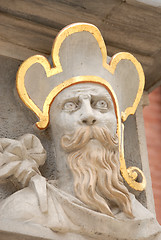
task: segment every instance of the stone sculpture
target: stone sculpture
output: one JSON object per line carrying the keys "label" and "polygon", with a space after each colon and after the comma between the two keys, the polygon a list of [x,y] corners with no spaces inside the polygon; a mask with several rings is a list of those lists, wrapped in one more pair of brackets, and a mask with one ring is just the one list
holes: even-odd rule
{"label": "stone sculpture", "polygon": [[[161,239],[161,229],[154,216],[135,199],[125,186],[120,172],[131,187],[141,190],[145,189],[145,178],[141,170],[134,167],[127,169],[124,161],[123,146],[123,123],[129,115],[134,113],[142,95],[144,80],[143,72],[141,66],[133,56],[127,53],[117,54],[108,65],[105,45],[99,30],[93,25],[81,23],[68,26],[58,36],[53,47],[52,54],[54,67],[50,67],[49,63],[43,56],[35,56],[29,59],[20,67],[17,78],[17,88],[22,101],[41,119],[36,125],[41,129],[46,128],[49,123],[49,109],[50,111],[50,126],[56,153],[56,164],[59,178],[49,181],[42,176],[38,168],[46,159],[46,153],[37,137],[28,133],[17,140],[0,139],[1,150],[0,179],[11,177],[21,183],[22,189],[11,195],[0,203],[0,215],[2,219],[23,223],[42,229],[46,234],[46,239],[106,239],[110,240],[123,239],[140,240],[147,239]],[[142,182],[136,182],[136,169],[142,176]],[[49,228],[53,232],[48,232]]]}

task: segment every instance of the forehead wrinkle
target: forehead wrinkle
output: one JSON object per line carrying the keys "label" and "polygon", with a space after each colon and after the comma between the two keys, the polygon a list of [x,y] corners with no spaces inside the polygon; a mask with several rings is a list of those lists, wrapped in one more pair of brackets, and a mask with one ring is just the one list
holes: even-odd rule
{"label": "forehead wrinkle", "polygon": [[77,84],[69,87],[65,89],[61,92],[60,92],[56,98],[57,100],[59,99],[61,101],[65,99],[69,99],[73,97],[79,97],[81,95],[85,95],[87,94],[93,96],[101,96],[101,95],[111,100],[112,101],[111,97],[107,89],[103,86],[98,84],[92,83],[83,83],[81,84]]}

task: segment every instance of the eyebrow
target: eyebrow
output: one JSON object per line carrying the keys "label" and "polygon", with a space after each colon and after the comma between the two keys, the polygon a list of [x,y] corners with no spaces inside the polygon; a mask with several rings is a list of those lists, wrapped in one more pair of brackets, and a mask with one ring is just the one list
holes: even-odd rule
{"label": "eyebrow", "polygon": [[110,95],[108,94],[99,94],[95,95],[91,94],[91,97],[94,98],[106,98],[108,100],[112,101],[112,99]]}
{"label": "eyebrow", "polygon": [[[112,99],[111,98],[108,94],[105,94],[101,95],[103,94],[98,94],[96,95],[90,94],[91,98],[91,100],[94,99],[92,100],[102,99],[112,103]],[[78,102],[79,100],[79,96],[82,94],[77,94],[77,95],[72,97],[72,96],[68,98],[61,99],[61,103],[60,100],[57,105],[63,105],[67,102],[73,101]]]}

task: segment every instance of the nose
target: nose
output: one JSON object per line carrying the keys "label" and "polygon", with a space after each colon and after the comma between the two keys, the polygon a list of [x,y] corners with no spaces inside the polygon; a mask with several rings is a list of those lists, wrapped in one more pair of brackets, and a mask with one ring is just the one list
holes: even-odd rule
{"label": "nose", "polygon": [[88,125],[92,125],[96,122],[96,118],[95,120],[94,116],[87,116],[89,117],[84,117],[86,118],[82,119],[82,123]]}
{"label": "nose", "polygon": [[80,119],[82,124],[91,125],[95,124],[97,120],[96,121],[96,117],[95,115],[89,99],[84,99],[82,102],[81,110],[81,114]]}

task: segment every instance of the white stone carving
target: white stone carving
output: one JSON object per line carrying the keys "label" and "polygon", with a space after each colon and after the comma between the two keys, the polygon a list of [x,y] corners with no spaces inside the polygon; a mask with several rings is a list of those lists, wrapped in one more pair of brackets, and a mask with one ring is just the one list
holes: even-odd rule
{"label": "white stone carving", "polygon": [[[54,67],[52,68],[46,58],[39,56],[30,57],[20,68],[17,75],[17,88],[22,101],[37,115],[41,122],[36,125],[42,129],[48,125],[50,108],[50,129],[55,148],[55,163],[58,175],[50,181],[41,175],[39,168],[46,161],[46,153],[39,140],[36,136],[29,134],[24,135],[17,140],[13,140],[4,138],[0,139],[0,181],[4,181],[9,178],[22,188],[0,202],[0,240],[10,239],[15,240],[19,239],[74,240],[90,240],[94,239],[109,240],[161,240],[161,228],[157,222],[155,216],[139,203],[124,185],[120,170],[120,159],[123,159],[123,123],[129,115],[134,113],[142,95],[144,83],[144,76],[141,66],[133,56],[127,53],[117,55],[111,61],[111,65],[106,63],[107,57],[106,48],[99,30],[91,24],[79,23],[68,27],[58,35],[52,53]],[[127,171],[124,177],[130,180],[139,185],[135,178],[135,172]]]}
{"label": "white stone carving", "polygon": [[22,187],[26,187],[33,176],[40,173],[39,169],[38,169],[40,165],[43,165],[46,159],[46,153],[41,144],[39,140],[36,136],[30,134],[26,134],[18,139],[19,140],[13,140],[5,138],[1,138],[0,141],[0,180],[13,176],[20,184],[21,182]]}
{"label": "white stone carving", "polygon": [[[154,239],[158,240],[160,236],[160,227],[152,213],[142,206],[126,188],[123,184],[119,170],[118,145],[116,131],[116,120],[112,102],[110,96],[103,86],[99,86],[95,84],[80,84],[71,87],[61,92],[56,98],[52,105],[50,114],[51,118],[50,124],[54,143],[56,150],[56,163],[59,174],[58,179],[51,181],[47,181],[39,172],[38,167],[44,163],[46,154],[40,142],[35,136],[28,134],[22,137],[18,140],[1,139],[1,163],[0,173],[1,179],[8,177],[13,176],[24,186],[28,186],[15,193],[0,203],[0,216],[4,221],[8,220],[9,225],[12,220],[18,223],[28,224],[33,227],[36,223],[36,228],[46,232],[46,239],[52,239],[52,234],[46,228],[53,230],[53,239],[128,239],[133,240]],[[70,233],[71,237],[67,235]]]}

